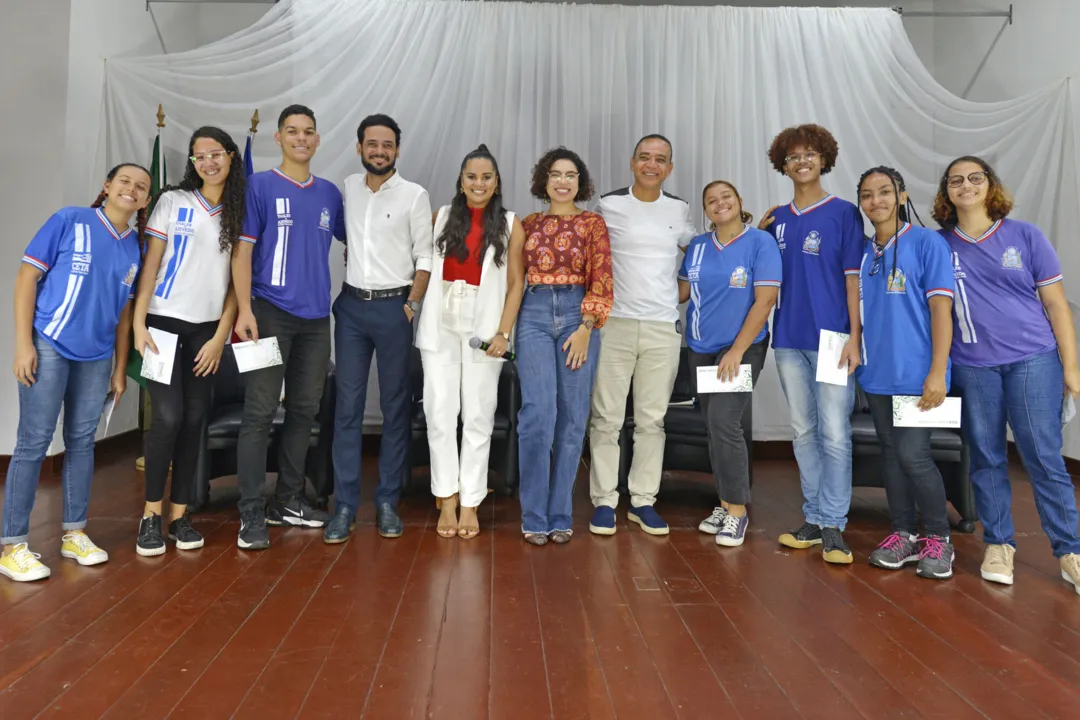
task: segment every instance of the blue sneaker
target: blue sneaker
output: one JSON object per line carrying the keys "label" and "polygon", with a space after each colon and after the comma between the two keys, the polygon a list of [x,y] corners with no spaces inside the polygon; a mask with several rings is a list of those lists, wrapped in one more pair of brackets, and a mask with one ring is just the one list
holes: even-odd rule
{"label": "blue sneaker", "polygon": [[607,506],[597,506],[591,519],[589,527],[590,532],[600,535],[612,535],[616,533],[615,515],[615,509]]}
{"label": "blue sneaker", "polygon": [[628,513],[628,520],[637,523],[646,534],[657,535],[667,535],[669,532],[669,526],[665,523],[652,506],[643,506],[639,507],[632,507]]}
{"label": "blue sneaker", "polygon": [[722,525],[715,538],[716,544],[720,546],[735,547],[740,546],[743,544],[748,526],[748,516],[737,517],[733,515],[727,514],[723,520]]}

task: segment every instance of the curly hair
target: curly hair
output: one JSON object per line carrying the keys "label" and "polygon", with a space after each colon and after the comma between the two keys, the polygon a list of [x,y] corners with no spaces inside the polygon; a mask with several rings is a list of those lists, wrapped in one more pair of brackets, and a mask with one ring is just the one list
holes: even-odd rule
{"label": "curly hair", "polygon": [[482,245],[479,252],[478,262],[482,265],[489,247],[494,248],[494,260],[497,267],[502,266],[507,248],[507,239],[512,229],[507,225],[502,197],[502,184],[496,160],[485,145],[481,144],[464,157],[456,181],[455,193],[450,205],[449,216],[443,229],[435,242],[436,249],[445,257],[451,257],[463,263],[469,256],[466,238],[471,226],[471,216],[462,184],[462,176],[469,161],[475,159],[486,159],[493,165],[496,181],[496,188],[483,213]]}
{"label": "curly hair", "polygon": [[153,201],[152,206],[167,192],[178,190],[193,192],[202,188],[203,180],[198,174],[191,159],[197,138],[206,138],[218,142],[229,154],[231,159],[229,173],[224,186],[221,201],[222,208],[219,247],[221,252],[232,252],[241,232],[245,208],[246,177],[243,165],[243,159],[238,147],[229,134],[219,128],[211,126],[203,126],[194,131],[189,141],[188,154],[183,177],[179,184],[167,186],[161,189]]}
{"label": "curly hair", "polygon": [[[743,200],[738,190],[731,182],[724,180],[716,180],[707,184],[702,191],[702,204],[704,208],[707,193],[712,188],[719,185],[723,185],[731,189],[739,202],[740,210],[740,218],[744,224],[750,224],[753,220],[753,215],[744,209],[743,204]],[[715,223],[712,228],[715,229]]]}
{"label": "curly hair", "polygon": [[773,168],[780,174],[784,174],[785,159],[795,147],[801,146],[814,151],[822,155],[822,165],[821,174],[828,174],[835,165],[838,155],[838,143],[832,134],[824,127],[814,124],[805,124],[784,129],[774,138],[768,152],[768,156]]}
{"label": "curly hair", "polygon": [[547,192],[548,176],[555,162],[559,160],[567,160],[574,164],[578,173],[578,191],[574,198],[574,202],[586,202],[594,195],[595,191],[588,169],[580,157],[572,151],[560,146],[546,152],[538,161],[532,170],[531,193],[536,198],[545,202],[550,202]]}
{"label": "curly hair", "polygon": [[[146,207],[138,209],[136,216],[136,234],[141,256],[145,253],[145,248],[144,233],[148,219],[148,213]],[[148,177],[152,177],[149,171],[141,165],[136,163],[121,163],[110,170],[106,177],[106,182],[111,182],[120,170],[126,167],[131,167],[143,171]],[[90,206],[92,208],[98,208],[104,206],[107,196],[107,191],[102,189]]]}
{"label": "curly hair", "polygon": [[1013,199],[991,166],[984,160],[976,156],[961,156],[950,162],[940,180],[937,194],[932,207],[931,215],[944,230],[953,230],[958,225],[958,215],[954,204],[949,200],[947,182],[953,167],[962,162],[967,162],[979,165],[986,174],[989,185],[986,196],[985,205],[988,215],[993,222],[1007,217],[1013,207]]}

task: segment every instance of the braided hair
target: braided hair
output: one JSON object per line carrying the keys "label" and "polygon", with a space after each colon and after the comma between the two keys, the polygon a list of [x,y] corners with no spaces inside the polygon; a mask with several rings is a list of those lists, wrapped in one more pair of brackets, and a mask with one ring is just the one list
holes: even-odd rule
{"label": "braided hair", "polygon": [[154,199],[152,205],[156,205],[157,201],[167,192],[178,190],[193,192],[201,189],[204,183],[195,168],[191,157],[194,153],[195,142],[200,138],[206,138],[218,142],[229,155],[230,159],[229,173],[224,185],[221,201],[222,208],[219,241],[219,251],[231,253],[241,233],[245,207],[246,177],[243,165],[243,159],[238,147],[229,134],[222,129],[212,126],[203,126],[194,131],[189,141],[187,158],[183,177],[179,183],[162,188]]}
{"label": "braided hair", "polygon": [[[904,205],[900,205],[900,194],[906,191],[906,185],[903,177],[896,169],[886,166],[876,166],[865,171],[861,176],[858,183],[856,197],[860,196],[865,181],[870,175],[881,174],[889,178],[892,183],[897,203],[896,214],[895,235],[897,246],[899,242],[899,231],[902,223],[908,223],[912,214],[922,227],[924,225],[909,197]],[[894,250],[891,273],[887,279],[886,286],[888,288],[888,281],[895,276],[898,251],[898,246]]]}
{"label": "braided hair", "polygon": [[511,229],[507,226],[502,198],[501,177],[495,160],[485,144],[481,144],[463,159],[456,181],[456,188],[446,224],[435,243],[437,250],[445,257],[451,257],[463,263],[470,253],[465,241],[471,226],[471,218],[461,178],[469,161],[475,159],[487,159],[491,164],[495,172],[496,187],[483,212],[482,246],[479,251],[478,261],[482,266],[488,248],[494,248],[494,260],[497,267],[502,267],[507,247],[506,236]]}
{"label": "braided hair", "polygon": [[[146,206],[138,210],[136,216],[136,228],[137,240],[140,250],[140,255],[145,253],[144,232],[147,224],[148,216]],[[120,170],[126,167],[130,167],[138,169],[146,173],[149,178],[151,176],[150,172],[142,166],[136,163],[121,163],[110,170],[106,177],[106,183],[111,182]],[[98,208],[104,206],[108,195],[107,191],[103,188],[94,201],[90,205],[91,208]]]}

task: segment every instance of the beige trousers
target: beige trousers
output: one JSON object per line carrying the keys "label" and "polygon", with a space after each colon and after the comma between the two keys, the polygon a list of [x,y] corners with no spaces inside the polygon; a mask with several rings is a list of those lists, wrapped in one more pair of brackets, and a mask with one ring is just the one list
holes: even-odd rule
{"label": "beige trousers", "polygon": [[611,317],[601,330],[601,342],[596,379],[593,391],[589,433],[591,457],[590,492],[594,506],[616,507],[618,502],[618,476],[620,453],[618,439],[626,413],[628,392],[633,381],[634,453],[628,482],[632,507],[653,505],[660,483],[665,440],[664,419],[677,373],[682,340],[673,322],[642,321]]}

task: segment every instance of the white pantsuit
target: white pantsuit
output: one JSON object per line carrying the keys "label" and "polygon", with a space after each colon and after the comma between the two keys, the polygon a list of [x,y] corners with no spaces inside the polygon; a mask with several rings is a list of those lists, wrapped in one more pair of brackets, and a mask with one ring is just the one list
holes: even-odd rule
{"label": "white pantsuit", "polygon": [[[488,248],[482,267],[479,287],[443,281],[443,257],[436,248],[433,258],[431,276],[417,324],[416,346],[421,352],[424,374],[424,405],[430,454],[432,493],[441,499],[458,493],[460,506],[475,507],[486,497],[489,452],[497,400],[498,384],[503,362],[469,346],[470,339],[476,336],[487,343],[497,334],[503,311],[507,289],[507,261],[499,268],[494,261],[494,250]],[[450,209],[442,207],[437,216],[433,236],[440,236]],[[506,212],[507,244],[514,219],[513,213]],[[463,428],[460,452],[456,441],[459,414]]]}

